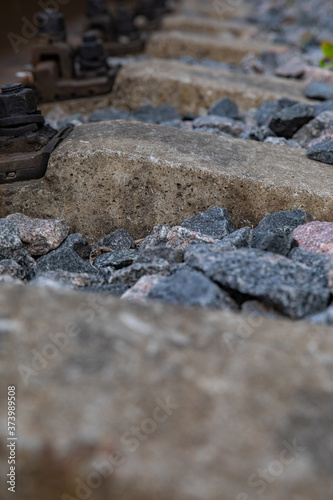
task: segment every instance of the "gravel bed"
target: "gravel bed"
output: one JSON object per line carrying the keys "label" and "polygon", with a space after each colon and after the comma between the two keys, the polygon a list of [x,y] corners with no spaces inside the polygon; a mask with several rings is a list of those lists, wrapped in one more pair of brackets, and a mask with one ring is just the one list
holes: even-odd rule
{"label": "gravel bed", "polygon": [[13,214],[0,220],[0,281],[25,282],[30,286],[49,287],[64,290],[72,289],[118,296],[123,299],[145,302],[157,301],[184,306],[193,306],[297,320],[303,318],[311,322],[333,324],[332,292],[333,288],[333,223],[314,221],[310,214],[300,209],[269,214],[255,227],[234,228],[228,212],[223,207],[214,207],[204,212],[179,222],[178,226],[157,225],[145,238],[135,241],[126,230],[120,228],[91,245],[81,234],[70,234],[70,225],[64,220],[52,220],[32,219],[22,214]]}
{"label": "gravel bed", "polygon": [[171,104],[165,104],[155,107],[148,105],[132,112],[116,109],[112,107],[94,111],[87,116],[78,114],[66,116],[61,108],[57,107],[46,116],[47,122],[56,128],[72,123],[76,126],[89,122],[97,122],[115,120],[137,121],[179,128],[184,130],[209,133],[225,137],[247,139],[272,144],[307,149],[308,158],[326,163],[333,164],[333,99],[324,99],[324,95],[333,92],[333,85],[321,85],[320,88],[310,90],[317,93],[317,97],[321,91],[321,98],[317,104],[309,105],[287,98],[283,98],[276,101],[267,101],[258,108],[251,109],[243,113],[239,112],[237,105],[228,98],[223,98],[213,104],[206,116],[201,116],[189,114],[181,116]]}

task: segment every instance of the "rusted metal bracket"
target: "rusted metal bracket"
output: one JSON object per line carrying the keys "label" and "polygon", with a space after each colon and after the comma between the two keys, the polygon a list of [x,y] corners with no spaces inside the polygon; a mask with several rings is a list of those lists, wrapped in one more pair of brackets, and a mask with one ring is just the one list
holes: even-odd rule
{"label": "rusted metal bracket", "polygon": [[113,86],[117,70],[109,68],[107,64],[107,56],[101,40],[93,32],[85,33],[82,41],[76,51],[67,41],[63,15],[46,9],[44,15],[39,38],[32,51],[32,60],[34,83],[38,98],[43,102],[82,97],[86,97],[110,92]]}
{"label": "rusted metal bracket", "polygon": [[0,156],[0,184],[6,184],[21,181],[25,181],[33,179],[38,179],[44,176],[46,172],[49,159],[51,154],[62,140],[66,138],[73,129],[73,125],[68,125],[60,130],[42,149],[36,152],[9,154],[4,156]]}
{"label": "rusted metal bracket", "polygon": [[57,146],[73,129],[73,125],[68,125],[58,132],[44,122],[44,118],[36,107],[34,92],[30,89],[23,89],[22,84],[13,84],[2,87],[0,98],[0,184],[4,184],[41,178],[45,175],[49,158],[51,154]]}

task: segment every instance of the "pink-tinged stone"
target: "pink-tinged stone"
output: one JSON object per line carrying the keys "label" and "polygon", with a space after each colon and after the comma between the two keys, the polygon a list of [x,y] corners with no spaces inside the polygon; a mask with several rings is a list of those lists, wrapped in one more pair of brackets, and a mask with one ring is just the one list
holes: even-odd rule
{"label": "pink-tinged stone", "polygon": [[307,69],[307,65],[304,61],[300,56],[297,55],[292,57],[287,61],[283,64],[276,68],[275,72],[276,76],[285,77],[297,78],[303,76]]}
{"label": "pink-tinged stone", "polygon": [[171,230],[166,236],[167,240],[166,246],[176,249],[185,250],[190,244],[195,243],[216,243],[221,241],[210,237],[188,229],[184,227],[180,226],[174,226]]}
{"label": "pink-tinged stone", "polygon": [[333,84],[333,72],[330,70],[322,68],[318,68],[309,66],[306,69],[304,76],[305,84],[305,88],[310,82],[315,81],[319,81],[324,83]]}
{"label": "pink-tinged stone", "polygon": [[56,220],[33,219],[20,213],[16,213],[7,216],[6,218],[16,227],[20,239],[23,243],[26,250],[32,255],[43,255],[59,247],[68,235],[70,231],[70,225],[67,221],[62,219]]}
{"label": "pink-tinged stone", "polygon": [[151,275],[149,276],[144,276],[139,279],[136,284],[124,293],[121,297],[121,299],[125,299],[140,302],[146,302],[149,294],[151,290],[166,277],[159,275]]}
{"label": "pink-tinged stone", "polygon": [[292,234],[293,238],[298,241],[300,248],[301,248],[310,252],[325,254],[333,254],[333,222],[328,222],[314,221],[300,226],[295,229]]}
{"label": "pink-tinged stone", "polygon": [[310,148],[313,146],[322,142],[331,141],[333,140],[333,134],[329,133],[322,135],[319,137],[315,139],[314,139],[308,143],[307,147]]}

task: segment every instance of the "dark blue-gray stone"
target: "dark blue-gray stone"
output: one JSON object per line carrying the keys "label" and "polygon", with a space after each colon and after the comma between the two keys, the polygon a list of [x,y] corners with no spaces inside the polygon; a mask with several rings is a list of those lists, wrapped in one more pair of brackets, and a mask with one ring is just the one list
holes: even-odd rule
{"label": "dark blue-gray stone", "polygon": [[90,122],[99,122],[103,121],[120,120],[124,120],[128,119],[129,115],[129,113],[125,111],[118,110],[112,107],[108,108],[94,111],[89,115],[88,120]]}
{"label": "dark blue-gray stone", "polygon": [[184,220],[179,225],[193,231],[209,236],[216,239],[221,239],[231,233],[235,230],[227,210],[221,207],[214,207],[204,212]]}
{"label": "dark blue-gray stone", "polygon": [[202,272],[226,290],[238,296],[242,301],[251,297],[271,304],[287,316],[294,318],[300,318],[320,311],[326,308],[330,299],[330,290],[323,285],[322,276],[319,276],[315,269],[291,260],[283,256],[255,249],[243,249],[231,250],[218,253],[209,250],[210,245],[200,245],[199,249],[194,246],[186,248],[185,255],[185,262],[193,268]]}
{"label": "dark blue-gray stone", "polygon": [[333,100],[329,100],[318,103],[317,105],[314,106],[315,117],[326,111],[333,111]]}
{"label": "dark blue-gray stone", "polygon": [[139,252],[135,259],[135,262],[149,263],[155,260],[159,260],[161,259],[173,264],[181,263],[183,261],[184,255],[183,251],[164,246],[157,246],[155,247],[149,247]]}
{"label": "dark blue-gray stone", "polygon": [[6,275],[9,276],[22,279],[24,278],[26,273],[25,272],[22,266],[12,259],[2,259],[4,260],[0,260],[0,276]]}
{"label": "dark blue-gray stone", "polygon": [[332,140],[330,141],[325,141],[315,145],[308,149],[307,153],[307,157],[310,159],[318,161],[323,163],[332,164],[333,166],[333,142]]}
{"label": "dark blue-gray stone", "polygon": [[265,101],[257,110],[254,116],[257,122],[259,127],[264,126],[262,125],[267,125],[274,115],[281,111],[282,109],[293,106],[293,105],[297,104],[297,101],[292,100],[288,98],[283,98],[276,101]]}
{"label": "dark blue-gray stone", "polygon": [[333,85],[331,84],[321,82],[317,81],[312,81],[314,82],[309,83],[307,87],[306,86],[305,94],[309,99],[328,100],[333,99]]}
{"label": "dark blue-gray stone", "polygon": [[132,112],[131,116],[137,121],[149,123],[154,123],[158,124],[162,122],[174,120],[182,118],[173,106],[169,104],[164,104],[159,106],[155,107],[149,105],[142,107],[136,111]]}
{"label": "dark blue-gray stone", "polygon": [[222,290],[215,284],[201,273],[193,270],[181,269],[176,272],[172,275],[161,280],[148,295],[149,299],[159,300],[163,302],[188,306],[193,306],[226,309],[237,309],[235,302],[231,299],[227,293]]}
{"label": "dark blue-gray stone", "polygon": [[8,259],[15,258],[15,254],[20,254],[22,249],[23,249],[23,245],[19,237],[18,231],[15,225],[8,220],[4,219],[0,219],[0,259]]}
{"label": "dark blue-gray stone", "polygon": [[82,259],[72,248],[66,247],[61,247],[37,259],[36,274],[47,271],[56,271],[61,270],[70,272],[75,273],[97,273],[96,269]]}
{"label": "dark blue-gray stone", "polygon": [[286,107],[277,113],[268,123],[269,127],[277,136],[281,136],[289,139],[304,125],[314,118],[314,107],[307,105],[303,103],[299,103],[289,107]]}
{"label": "dark blue-gray stone", "polygon": [[138,250],[128,249],[124,249],[122,250],[118,250],[111,252],[103,254],[96,258],[94,262],[94,266],[98,268],[104,268],[110,266],[116,269],[120,269],[130,265],[138,254]]}
{"label": "dark blue-gray stone", "polygon": [[142,276],[148,275],[157,274],[165,276],[170,274],[170,264],[166,261],[161,259],[157,260],[149,263],[134,263],[129,266],[119,270],[117,270],[110,275],[108,281],[109,284],[121,284],[128,287],[132,287]]}
{"label": "dark blue-gray stone", "polygon": [[284,231],[288,236],[299,226],[307,223],[313,221],[313,217],[307,211],[300,209],[296,209],[294,210],[289,210],[273,213],[265,216],[253,230],[254,234],[257,232],[267,231],[271,231],[275,232]]}
{"label": "dark blue-gray stone", "polygon": [[208,110],[208,115],[214,115],[222,117],[228,117],[233,119],[237,119],[239,116],[239,110],[237,105],[232,101],[228,98],[226,97],[221,99],[214,103],[212,107]]}
{"label": "dark blue-gray stone", "polygon": [[221,243],[225,245],[230,245],[230,247],[240,248],[245,247],[249,247],[252,237],[252,232],[251,227],[247,226],[233,232],[227,236],[222,239]]}
{"label": "dark blue-gray stone", "polygon": [[290,251],[292,247],[299,246],[295,239],[288,235],[282,230],[280,231],[257,231],[253,233],[253,238],[251,244],[252,247],[265,251],[276,253],[282,255],[287,256]]}
{"label": "dark blue-gray stone", "polygon": [[125,229],[119,229],[110,234],[105,236],[94,245],[93,248],[99,247],[103,246],[108,248],[111,250],[116,250],[131,249],[135,248],[135,243],[132,237]]}
{"label": "dark blue-gray stone", "polygon": [[87,260],[89,259],[89,256],[92,248],[89,242],[79,233],[75,233],[69,235],[62,244],[60,248],[65,247],[72,248],[82,259]]}

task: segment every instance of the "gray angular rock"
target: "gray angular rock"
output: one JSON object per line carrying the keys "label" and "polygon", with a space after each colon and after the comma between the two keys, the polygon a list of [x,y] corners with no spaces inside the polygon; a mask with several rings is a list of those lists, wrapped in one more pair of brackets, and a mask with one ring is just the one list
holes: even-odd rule
{"label": "gray angular rock", "polygon": [[4,260],[0,260],[0,276],[9,276],[15,278],[23,279],[24,278],[26,273],[25,272],[22,266],[12,259],[2,259]]}
{"label": "gray angular rock", "polygon": [[333,304],[329,307],[321,312],[307,317],[306,320],[313,324],[324,324],[333,325]]}
{"label": "gray angular rock", "polygon": [[252,236],[252,231],[250,227],[246,226],[235,231],[226,236],[222,239],[222,244],[225,245],[230,245],[230,247],[240,248],[245,247],[249,247],[251,242]]}
{"label": "gray angular rock", "polygon": [[199,117],[194,120],[192,124],[194,130],[206,131],[206,129],[215,128],[221,132],[229,134],[233,136],[237,137],[246,130],[246,125],[242,121],[233,119],[232,118],[212,115],[207,116]]}
{"label": "gray angular rock", "polygon": [[126,230],[122,229],[118,229],[110,234],[105,236],[97,242],[97,243],[93,245],[93,249],[101,247],[105,247],[110,249],[110,251],[118,250],[131,249],[135,249],[135,243],[132,237]]}
{"label": "gray angular rock", "polygon": [[154,247],[149,247],[141,251],[137,255],[134,260],[136,262],[145,263],[149,263],[157,259],[165,260],[171,264],[176,264],[182,262],[184,257],[183,251],[165,246],[158,246]]}
{"label": "gray angular rock", "polygon": [[65,219],[55,219],[55,220],[31,218],[21,213],[17,213],[6,216],[6,219],[10,221],[16,228],[18,236],[23,243],[26,250],[33,256],[38,256],[43,255],[54,249],[58,248],[68,235],[70,230],[70,225]]}
{"label": "gray angular rock", "polygon": [[95,268],[104,268],[110,266],[116,269],[120,269],[130,265],[138,254],[138,251],[133,249],[124,249],[122,250],[115,250],[115,251],[103,254],[95,259],[94,264]]}
{"label": "gray angular rock", "polygon": [[316,271],[318,280],[320,280],[323,285],[328,287],[333,294],[333,283],[331,278],[333,269],[333,259],[331,255],[323,254],[316,253],[307,251],[302,248],[297,247],[292,249],[288,255],[289,258],[296,262],[298,262],[312,268]]}
{"label": "gray angular rock", "polygon": [[298,131],[293,137],[302,147],[308,147],[309,143],[314,139],[318,138],[323,135],[328,134],[333,134],[333,111],[325,111],[316,117],[307,124],[302,127]]}
{"label": "gray angular rock", "polygon": [[11,259],[23,249],[23,245],[19,237],[19,233],[16,227],[13,223],[8,220],[4,219],[0,219],[0,259]]}
{"label": "gray angular rock", "polygon": [[118,110],[112,107],[94,111],[88,115],[88,121],[91,122],[109,121],[113,120],[124,120],[128,119],[129,115],[129,113],[124,111]]}
{"label": "gray angular rock", "polygon": [[134,301],[144,303],[149,301],[148,296],[151,290],[159,283],[165,279],[165,277],[160,275],[156,275],[146,275],[141,277],[131,288],[127,289],[121,297],[121,299]]}
{"label": "gray angular rock", "polygon": [[55,250],[37,259],[36,274],[48,271],[67,271],[73,273],[91,273],[96,274],[97,270],[89,264],[82,259],[72,248],[67,247],[63,247]]}
{"label": "gray angular rock", "polygon": [[264,126],[262,125],[267,125],[274,116],[283,109],[291,106],[297,103],[296,101],[287,98],[283,98],[276,101],[267,101],[262,104],[255,112],[254,117],[256,120],[259,127]]}
{"label": "gray angular rock", "polygon": [[233,101],[226,97],[219,100],[212,105],[208,112],[208,115],[213,115],[235,119],[239,118],[239,111],[238,107]]}
{"label": "gray angular rock", "polygon": [[237,250],[236,246],[235,246],[227,242],[225,244],[222,239],[212,244],[207,245],[206,243],[201,243],[187,247],[184,254],[184,262],[178,265],[184,267],[192,267],[188,264],[187,259],[189,255],[194,255],[197,253],[201,255],[206,252],[213,254],[217,254],[218,255],[223,252],[233,250]]}
{"label": "gray angular rock", "polygon": [[128,287],[132,287],[142,276],[156,274],[166,276],[170,274],[170,265],[167,261],[160,259],[161,260],[156,260],[150,263],[135,263],[125,268],[116,271],[109,276],[108,283],[111,284],[122,284]]}
{"label": "gray angular rock", "polygon": [[206,211],[184,220],[179,225],[193,231],[198,232],[198,233],[209,236],[215,239],[221,239],[231,233],[235,230],[227,210],[221,207],[216,206]]}
{"label": "gray angular rock", "polygon": [[292,318],[302,318],[308,315],[323,310],[328,305],[330,298],[330,290],[323,285],[321,277],[317,275],[316,270],[291,260],[283,256],[255,249],[241,249],[226,251],[219,253],[209,251],[209,246],[198,251],[192,251],[191,247],[185,251],[185,260],[188,265],[204,273],[223,288],[236,294],[240,294],[244,298],[252,297],[271,304],[284,314]]}
{"label": "gray angular rock", "polygon": [[75,233],[70,235],[66,238],[66,240],[62,243],[61,247],[65,247],[72,248],[82,259],[87,260],[89,259],[90,253],[92,249],[92,247],[88,241],[79,233]]}
{"label": "gray angular rock", "polygon": [[244,131],[244,132],[239,135],[239,138],[258,141],[263,142],[266,138],[271,137],[275,134],[274,133],[267,125],[263,125],[263,126]]}
{"label": "gray angular rock", "polygon": [[273,117],[269,122],[269,127],[277,136],[281,136],[289,139],[304,125],[314,118],[314,110],[313,106],[310,106],[303,103],[299,103],[292,106],[284,108]]}
{"label": "gray angular rock", "polygon": [[288,257],[295,261],[306,265],[309,267],[322,268],[327,270],[331,268],[333,269],[333,258],[331,255],[323,254],[316,253],[308,251],[302,248],[297,247],[290,250]]}
{"label": "gray angular rock", "polygon": [[136,121],[140,121],[148,123],[154,123],[158,124],[164,121],[176,120],[181,118],[179,114],[173,106],[169,104],[164,104],[155,107],[148,105],[143,107],[131,113],[131,115]]}
{"label": "gray angular rock", "polygon": [[321,82],[317,81],[312,81],[314,82],[310,82],[306,88],[305,92],[305,96],[309,98],[309,99],[328,100],[332,100],[333,98],[333,85],[331,84]]}
{"label": "gray angular rock", "polygon": [[315,116],[317,116],[322,113],[326,111],[333,111],[333,99],[331,100],[329,100],[321,102],[315,105],[314,108]]}
{"label": "gray angular rock", "polygon": [[324,141],[311,147],[307,152],[307,157],[310,159],[329,164],[333,164],[333,141]]}
{"label": "gray angular rock", "polygon": [[232,310],[238,309],[236,303],[231,299],[227,293],[223,291],[214,283],[200,272],[192,270],[180,270],[168,277],[166,277],[159,281],[148,294],[149,299],[157,300],[168,303],[186,306],[191,306],[217,308]]}
{"label": "gray angular rock", "polygon": [[277,67],[274,73],[278,76],[288,78],[299,78],[303,76],[306,70],[307,66],[306,61],[305,63],[304,58],[297,54],[293,55],[293,54],[288,55],[288,59]]}
{"label": "gray angular rock", "polygon": [[20,249],[14,254],[13,259],[24,269],[25,277],[25,278],[29,280],[34,278],[33,277],[35,276],[36,268],[36,260],[24,249]]}
{"label": "gray angular rock", "polygon": [[252,247],[265,251],[276,253],[282,255],[287,256],[293,246],[298,246],[298,243],[291,236],[286,234],[283,230],[280,231],[257,231],[253,233],[253,238],[251,244]]}
{"label": "gray angular rock", "polygon": [[309,213],[304,210],[300,209],[293,210],[288,210],[266,215],[253,230],[254,234],[259,231],[278,231],[283,230],[288,236],[299,226],[307,223],[313,221],[313,217]]}
{"label": "gray angular rock", "polygon": [[310,141],[307,146],[309,149],[314,146],[321,143],[329,141],[333,141],[333,133],[323,133],[325,134],[321,135],[317,138]]}
{"label": "gray angular rock", "polygon": [[266,101],[258,108],[254,115],[254,117],[256,120],[259,127],[264,126],[262,125],[267,125],[268,123],[272,118],[280,109],[279,105],[277,101]]}
{"label": "gray angular rock", "polygon": [[141,251],[147,248],[151,248],[159,246],[165,246],[168,240],[167,241],[167,236],[168,234],[171,230],[171,228],[165,225],[161,224],[156,226],[155,226],[152,231],[141,243],[139,249]]}
{"label": "gray angular rock", "polygon": [[170,231],[167,236],[167,241],[166,246],[175,249],[182,251],[190,245],[195,245],[203,243],[212,244],[221,241],[207,235],[200,233],[196,231],[191,231],[191,230],[181,226],[175,226]]}

